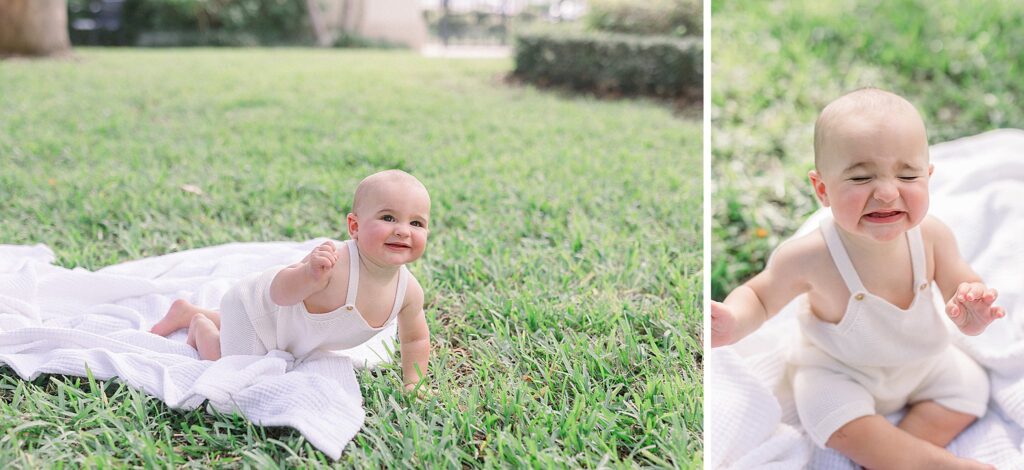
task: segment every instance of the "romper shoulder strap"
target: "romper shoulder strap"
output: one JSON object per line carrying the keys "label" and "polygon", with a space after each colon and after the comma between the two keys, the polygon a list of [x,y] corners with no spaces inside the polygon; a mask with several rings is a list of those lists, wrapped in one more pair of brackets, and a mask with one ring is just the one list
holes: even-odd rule
{"label": "romper shoulder strap", "polygon": [[918,289],[923,289],[926,285],[926,254],[920,224],[907,232],[907,238],[910,251],[914,281],[914,287]]}
{"label": "romper shoulder strap", "polygon": [[389,323],[396,318],[404,302],[407,285],[410,274],[407,268],[403,265],[400,269],[400,273],[393,306],[391,314],[385,324]]}
{"label": "romper shoulder strap", "polygon": [[866,291],[852,263],[839,235],[833,217],[827,217],[821,220],[820,227],[831,256],[833,261],[851,294]]}
{"label": "romper shoulder strap", "polygon": [[355,305],[358,288],[359,266],[359,253],[355,240],[350,239],[346,241],[349,253],[350,261],[350,270],[348,284],[348,289],[346,299],[346,305]]}

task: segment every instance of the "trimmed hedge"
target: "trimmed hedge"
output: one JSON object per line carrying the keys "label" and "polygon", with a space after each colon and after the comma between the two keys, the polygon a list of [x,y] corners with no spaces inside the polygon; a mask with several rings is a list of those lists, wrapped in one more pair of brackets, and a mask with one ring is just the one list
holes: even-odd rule
{"label": "trimmed hedge", "polygon": [[605,94],[609,93],[638,94],[672,98],[690,95],[702,88],[703,72],[702,64],[703,48],[700,38],[683,38],[664,36],[639,36],[605,33],[575,33],[534,32],[518,34],[516,38],[514,76],[539,85],[558,85]]}

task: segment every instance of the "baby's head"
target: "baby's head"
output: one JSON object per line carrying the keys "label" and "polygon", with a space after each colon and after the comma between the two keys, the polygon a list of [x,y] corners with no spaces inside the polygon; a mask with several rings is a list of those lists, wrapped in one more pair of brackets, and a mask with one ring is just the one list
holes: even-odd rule
{"label": "baby's head", "polygon": [[852,234],[866,236],[879,241],[891,240],[922,222],[928,211],[928,182],[932,169],[929,159],[927,138],[924,123],[913,105],[899,95],[873,88],[865,88],[846,94],[827,105],[816,120],[814,138],[815,168],[809,175],[816,194],[823,205],[830,208],[839,227]]}
{"label": "baby's head", "polygon": [[412,175],[400,170],[387,170],[370,175],[362,180],[355,191],[351,213],[347,217],[349,236],[356,241],[361,255],[377,263],[392,265],[402,265],[416,260],[423,254],[429,233],[430,197],[424,185]]}

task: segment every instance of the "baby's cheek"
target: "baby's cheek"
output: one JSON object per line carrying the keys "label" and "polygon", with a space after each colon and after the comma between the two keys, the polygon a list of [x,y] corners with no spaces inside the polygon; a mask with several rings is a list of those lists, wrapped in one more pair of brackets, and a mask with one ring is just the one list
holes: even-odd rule
{"label": "baby's cheek", "polygon": [[930,204],[927,186],[917,188],[904,197],[914,214],[916,219],[923,220],[927,213]]}
{"label": "baby's cheek", "polygon": [[836,199],[833,204],[833,210],[839,212],[841,216],[847,217],[858,218],[865,207],[866,197],[866,192],[858,191],[850,191],[845,193]]}

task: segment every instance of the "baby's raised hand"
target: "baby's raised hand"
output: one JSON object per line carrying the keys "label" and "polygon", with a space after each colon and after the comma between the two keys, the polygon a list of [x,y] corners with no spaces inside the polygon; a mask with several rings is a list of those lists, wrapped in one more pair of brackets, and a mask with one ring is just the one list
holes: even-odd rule
{"label": "baby's raised hand", "polygon": [[728,345],[733,343],[738,340],[737,336],[737,323],[736,316],[727,305],[715,301],[711,301],[711,347],[716,347]]}
{"label": "baby's raised hand", "polygon": [[314,282],[321,282],[329,278],[338,256],[333,242],[327,241],[317,247],[306,257],[305,261],[307,272]]}
{"label": "baby's raised hand", "polygon": [[1005,316],[1005,308],[992,306],[997,297],[996,289],[988,288],[980,282],[962,282],[955,293],[946,305],[946,313],[963,333],[972,336],[982,333],[990,322]]}

